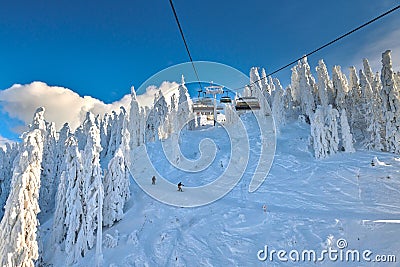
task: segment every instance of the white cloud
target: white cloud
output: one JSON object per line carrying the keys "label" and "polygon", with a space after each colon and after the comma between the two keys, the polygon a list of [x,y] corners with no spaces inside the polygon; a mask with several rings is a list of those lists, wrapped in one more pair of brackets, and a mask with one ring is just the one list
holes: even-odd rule
{"label": "white cloud", "polygon": [[0,103],[3,110],[12,118],[16,118],[22,121],[26,124],[30,123],[32,119],[34,111],[42,105],[46,108],[45,118],[49,121],[55,122],[57,128],[59,128],[67,121],[70,125],[74,129],[81,123],[85,116],[86,112],[90,111],[95,114],[103,115],[114,110],[118,111],[120,106],[128,107],[130,99],[129,95],[124,96],[121,100],[108,104],[89,96],[81,97],[70,89],[56,86],[50,86],[42,82],[33,82],[30,84],[24,85],[16,84],[5,90],[0,91]]}
{"label": "white cloud", "polygon": [[[120,106],[124,106],[129,113],[130,95],[125,95],[121,100],[108,104],[90,96],[80,96],[75,92],[67,88],[55,86],[50,86],[42,82],[33,82],[30,84],[22,85],[16,84],[5,90],[0,90],[0,107],[12,118],[19,119],[27,125],[32,121],[33,114],[37,108],[42,106],[46,108],[45,117],[47,121],[55,122],[57,130],[66,122],[70,123],[70,128],[74,129],[79,126],[85,117],[86,112],[103,115],[106,113],[110,113],[114,110],[118,113]],[[163,82],[160,87],[153,86],[149,86],[143,94],[137,96],[138,101],[141,106],[152,106],[155,94],[158,90],[162,91],[168,104],[173,93],[177,93],[179,84],[175,82]],[[26,129],[24,125],[11,129],[19,133]]]}
{"label": "white cloud", "polygon": [[178,98],[178,90],[179,84],[175,82],[171,82],[165,81],[158,87],[153,85],[146,88],[146,92],[142,94],[137,96],[138,103],[142,106],[147,106],[151,107],[153,105],[155,94],[160,90],[161,90],[165,98],[167,103],[170,104],[170,99],[173,94],[176,93],[176,97]]}

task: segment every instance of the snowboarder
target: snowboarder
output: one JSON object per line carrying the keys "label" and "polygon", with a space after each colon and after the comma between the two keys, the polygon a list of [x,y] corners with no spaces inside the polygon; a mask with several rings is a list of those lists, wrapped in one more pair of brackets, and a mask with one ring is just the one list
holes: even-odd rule
{"label": "snowboarder", "polygon": [[178,191],[183,192],[182,187],[183,186],[184,186],[180,181],[178,184]]}
{"label": "snowboarder", "polygon": [[156,177],[154,175],[152,178],[152,184],[155,185],[156,181]]}

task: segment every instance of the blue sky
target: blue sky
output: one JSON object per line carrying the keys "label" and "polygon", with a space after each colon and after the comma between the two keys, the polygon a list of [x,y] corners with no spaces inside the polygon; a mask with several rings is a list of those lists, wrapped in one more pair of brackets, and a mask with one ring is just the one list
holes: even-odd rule
{"label": "blue sky", "polygon": [[[178,31],[168,0],[156,1],[86,1],[17,0],[1,2],[0,10],[0,90],[11,87],[15,83],[26,84],[36,80],[52,85],[69,88],[82,96],[89,95],[106,103],[117,101],[128,93],[132,84],[137,88],[152,75],[169,66],[188,61],[187,55]],[[374,17],[399,4],[398,1],[388,0],[376,1],[372,0],[304,1],[217,1],[213,0],[193,1],[175,0],[174,3],[194,59],[218,62],[229,65],[247,74],[251,66],[260,66],[272,71]],[[337,64],[344,68],[354,64],[360,64],[363,57],[367,57],[378,63],[382,50],[391,49],[399,56],[400,40],[400,10],[311,57],[309,61],[313,69],[320,57],[324,59],[330,67]],[[289,83],[290,71],[286,70],[277,75],[285,86]]]}

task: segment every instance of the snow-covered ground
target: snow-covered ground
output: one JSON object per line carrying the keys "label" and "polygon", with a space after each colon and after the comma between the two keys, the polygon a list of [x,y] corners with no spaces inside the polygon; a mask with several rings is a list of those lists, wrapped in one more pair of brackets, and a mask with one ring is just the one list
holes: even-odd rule
{"label": "snow-covered ground", "polygon": [[[236,187],[223,198],[208,205],[195,208],[179,208],[163,204],[144,193],[133,180],[131,186],[132,196],[126,208],[126,213],[123,219],[110,228],[104,228],[103,241],[104,266],[398,266],[400,259],[400,158],[393,154],[359,150],[355,153],[340,153],[324,160],[316,160],[309,151],[309,125],[299,122],[291,122],[280,130],[274,162],[266,180],[256,192],[248,193],[248,186],[256,166],[260,150],[257,145],[258,135],[254,122],[249,115],[245,120],[249,135],[251,155],[245,174]],[[211,182],[222,173],[230,157],[230,146],[227,134],[222,127],[206,127],[200,130],[183,132],[181,147],[183,154],[190,159],[198,158],[198,144],[206,137],[214,141],[218,149],[214,162],[201,173],[184,173],[170,166],[161,152],[159,143],[148,144],[148,150],[152,161],[158,171],[175,183],[181,181],[187,186],[203,185]],[[326,256],[324,261],[315,263],[310,261],[282,262],[273,254],[273,260],[260,261],[257,254],[267,246],[269,250],[281,250],[292,251],[315,250],[318,254],[329,247],[338,250],[336,241],[344,238],[348,244],[345,249],[372,251],[371,260],[377,255],[397,255],[397,263],[354,262],[332,261]],[[60,250],[53,254],[54,248],[45,247],[46,257],[55,266],[63,266],[65,255]],[[94,266],[96,249],[92,249],[76,266]],[[46,245],[50,234],[51,224],[51,219],[41,226]],[[184,189],[183,193],[172,190],[169,194],[191,194]],[[153,190],[163,190],[162,184],[156,184]],[[380,164],[371,165],[376,156]],[[263,205],[267,207],[265,213]]]}

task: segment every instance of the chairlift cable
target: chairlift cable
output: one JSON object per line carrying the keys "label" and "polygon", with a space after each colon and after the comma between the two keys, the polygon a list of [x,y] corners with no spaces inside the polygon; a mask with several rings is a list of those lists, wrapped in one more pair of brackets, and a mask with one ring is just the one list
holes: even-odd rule
{"label": "chairlift cable", "polygon": [[[243,89],[247,86],[252,86],[268,77],[270,77],[275,74],[291,66],[299,61],[305,57],[308,57],[325,48],[356,32],[374,22],[390,14],[399,9],[400,9],[400,5],[398,5],[374,18],[355,28],[336,38],[313,50],[283,66],[275,70],[263,77],[253,82],[238,88],[232,89],[230,90],[235,91]],[[192,58],[185,38],[175,9],[172,0],[169,0],[172,9],[183,40],[186,49],[197,79],[201,89],[202,88],[199,77]]]}
{"label": "chairlift cable", "polygon": [[175,19],[181,35],[183,41],[188,55],[192,65],[194,71],[199,85],[201,90],[203,90],[202,87],[197,70],[194,63],[187,43],[185,37],[180,23],[173,3],[172,0],[169,0],[170,5],[174,14]]}
{"label": "chairlift cable", "polygon": [[317,48],[301,57],[300,57],[285,65],[277,69],[263,77],[253,82],[242,87],[236,88],[231,90],[236,91],[242,89],[243,89],[247,86],[251,86],[264,79],[271,76],[276,73],[296,63],[300,60],[313,54],[321,50],[326,47],[331,45],[348,36],[363,28],[372,23],[382,18],[399,9],[400,5],[399,5],[395,7],[378,16],[359,26],[338,37],[335,39]]}

